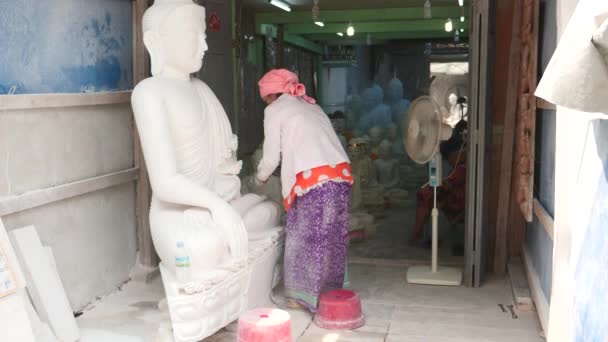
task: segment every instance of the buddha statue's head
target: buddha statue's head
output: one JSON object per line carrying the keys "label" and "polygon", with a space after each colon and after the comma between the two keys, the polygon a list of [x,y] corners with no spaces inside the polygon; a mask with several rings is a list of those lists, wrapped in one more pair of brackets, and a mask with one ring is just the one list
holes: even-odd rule
{"label": "buddha statue's head", "polygon": [[404,93],[403,83],[398,79],[397,78],[393,78],[389,83],[387,89],[387,100],[392,103],[396,102],[402,99],[403,99]]}
{"label": "buddha statue's head", "polygon": [[379,85],[375,84],[367,89],[363,92],[363,105],[366,111],[370,111],[382,103],[384,95],[382,88]]}
{"label": "buddha statue's head", "polygon": [[142,23],[144,44],[150,54],[152,75],[160,75],[170,70],[179,74],[190,74],[196,72],[201,68],[204,55],[208,48],[205,33],[205,8],[195,4],[190,0],[155,0],[153,5],[145,12]]}
{"label": "buddha statue's head", "polygon": [[371,127],[368,133],[369,133],[370,144],[373,146],[378,146],[382,140],[384,132],[383,128],[379,126],[374,126],[372,127]]}

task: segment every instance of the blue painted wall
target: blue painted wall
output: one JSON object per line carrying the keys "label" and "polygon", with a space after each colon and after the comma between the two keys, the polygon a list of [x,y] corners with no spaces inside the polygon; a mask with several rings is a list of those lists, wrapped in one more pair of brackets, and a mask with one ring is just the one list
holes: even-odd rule
{"label": "blue painted wall", "polygon": [[[538,110],[536,121],[535,180],[534,184],[535,196],[550,214],[554,216],[555,200],[555,158],[556,136],[556,113],[552,110]],[[543,292],[549,302],[551,297],[552,263],[553,243],[540,222],[536,219],[527,226],[527,243],[533,264],[539,276]],[[556,0],[542,0],[541,5],[541,22],[539,42],[539,79],[550,60],[556,47],[557,24],[556,19]]]}
{"label": "blue painted wall", "polygon": [[53,93],[71,93],[125,90],[132,88],[132,2],[125,0],[0,0],[0,94],[6,94],[11,91],[16,94]]}

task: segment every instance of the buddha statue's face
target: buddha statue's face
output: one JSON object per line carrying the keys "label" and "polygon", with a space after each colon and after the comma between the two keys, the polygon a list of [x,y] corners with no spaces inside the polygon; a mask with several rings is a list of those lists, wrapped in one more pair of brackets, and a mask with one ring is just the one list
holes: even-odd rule
{"label": "buddha statue's face", "polygon": [[369,133],[370,142],[373,146],[377,146],[382,140],[383,131],[381,127],[377,126],[373,126],[375,127],[370,128]]}
{"label": "buddha statue's face", "polygon": [[168,69],[181,73],[190,74],[198,71],[202,66],[204,54],[208,49],[205,32],[205,11],[203,7],[192,4],[185,4],[177,7],[159,5],[152,17],[147,23],[147,27],[144,28],[144,42],[150,54],[152,65],[152,71],[153,75],[161,74]]}
{"label": "buddha statue's face", "polygon": [[401,100],[403,97],[403,86],[402,82],[398,79],[394,78],[395,79],[391,80],[388,86],[387,96],[387,100],[390,102],[395,102]]}

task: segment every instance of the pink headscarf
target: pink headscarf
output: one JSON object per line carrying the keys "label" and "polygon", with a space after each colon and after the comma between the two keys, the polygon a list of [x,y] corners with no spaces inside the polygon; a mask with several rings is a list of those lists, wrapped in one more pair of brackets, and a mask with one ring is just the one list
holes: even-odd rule
{"label": "pink headscarf", "polygon": [[312,104],[316,104],[316,100],[310,97],[306,96],[306,90],[304,85],[300,83],[296,74],[286,69],[273,69],[265,74],[258,83],[261,97],[263,97],[272,94],[286,93],[297,97],[301,97],[306,101]]}

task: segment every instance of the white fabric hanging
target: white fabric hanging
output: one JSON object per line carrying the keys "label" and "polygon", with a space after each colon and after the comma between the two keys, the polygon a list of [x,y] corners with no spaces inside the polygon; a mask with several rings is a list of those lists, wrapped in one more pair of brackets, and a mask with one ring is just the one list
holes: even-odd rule
{"label": "white fabric hanging", "polygon": [[[602,42],[608,50],[607,32],[608,26],[608,1],[588,0],[581,0],[562,35],[556,50],[537,88],[535,95],[557,105],[571,109],[586,112],[596,112],[608,113],[608,65],[607,58],[602,53]],[[560,7],[559,16],[560,22],[567,13],[562,8],[571,8],[572,1],[566,1],[570,3]],[[598,41],[594,44],[593,40],[594,34]]]}

